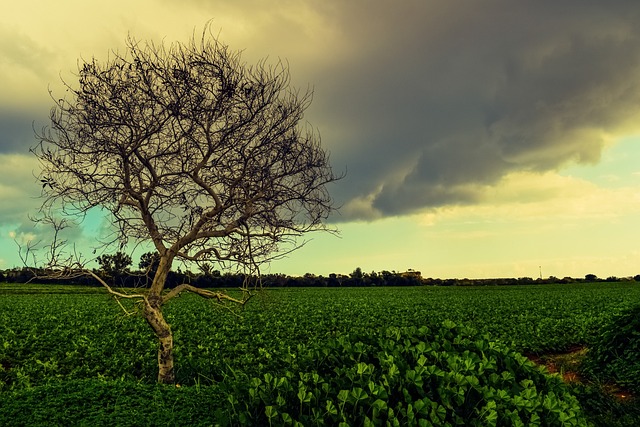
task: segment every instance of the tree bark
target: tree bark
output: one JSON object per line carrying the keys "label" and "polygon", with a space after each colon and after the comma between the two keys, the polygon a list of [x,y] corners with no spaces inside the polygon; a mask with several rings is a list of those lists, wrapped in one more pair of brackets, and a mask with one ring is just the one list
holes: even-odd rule
{"label": "tree bark", "polygon": [[170,326],[164,319],[161,309],[161,298],[156,296],[151,296],[145,299],[144,315],[146,320],[153,330],[158,340],[158,382],[165,384],[175,384],[175,379],[173,349],[173,336]]}

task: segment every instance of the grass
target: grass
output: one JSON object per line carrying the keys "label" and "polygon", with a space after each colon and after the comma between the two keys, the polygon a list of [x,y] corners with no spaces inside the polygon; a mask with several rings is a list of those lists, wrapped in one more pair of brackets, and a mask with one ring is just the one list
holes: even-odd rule
{"label": "grass", "polygon": [[567,380],[574,374],[570,386],[595,425],[618,426],[640,425],[640,411],[637,399],[616,397],[609,382],[585,377],[581,371],[581,362],[605,325],[615,316],[640,301],[640,285],[633,283],[614,283],[489,287],[305,289],[280,289],[266,292],[249,305],[239,318],[195,296],[187,295],[167,306],[166,315],[173,327],[176,343],[176,359],[180,388],[155,385],[155,342],[142,318],[125,316],[102,288],[83,288],[62,285],[0,284],[0,425],[213,425],[219,417],[221,408],[228,406],[229,390],[224,387],[225,378],[261,377],[265,372],[284,375],[306,347],[346,333],[367,333],[381,327],[439,324],[447,319],[475,328],[482,334],[486,333],[563,374]]}

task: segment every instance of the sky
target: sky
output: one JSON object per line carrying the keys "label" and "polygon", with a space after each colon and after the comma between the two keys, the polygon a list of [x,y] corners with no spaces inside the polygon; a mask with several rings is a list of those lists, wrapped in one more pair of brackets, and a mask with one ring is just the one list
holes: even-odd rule
{"label": "sky", "polygon": [[[314,89],[314,99],[304,118],[319,130],[335,171],[347,177],[331,185],[330,191],[341,210],[329,220],[340,234],[311,234],[302,248],[263,271],[290,275],[348,273],[359,267],[366,272],[419,270],[424,277],[457,278],[624,276],[640,274],[640,25],[640,4],[636,1],[535,1],[323,0],[288,0],[273,2],[254,0],[154,0],[114,0],[107,2],[25,0],[5,4],[0,19],[0,269],[21,266],[16,243],[41,237],[28,219],[39,207],[38,165],[28,148],[36,144],[33,129],[46,125],[53,98],[63,95],[61,79],[72,82],[79,63],[92,58],[105,60],[111,51],[123,52],[127,36],[157,42],[186,41],[208,23],[222,42],[242,52],[246,62],[287,60],[293,86]],[[73,235],[79,247],[89,247],[102,227],[98,224],[86,224]]]}

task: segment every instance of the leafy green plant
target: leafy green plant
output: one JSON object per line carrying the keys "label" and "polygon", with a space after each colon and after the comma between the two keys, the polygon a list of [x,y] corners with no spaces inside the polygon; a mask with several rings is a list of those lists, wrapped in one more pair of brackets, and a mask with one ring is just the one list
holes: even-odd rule
{"label": "leafy green plant", "polygon": [[621,399],[617,396],[611,395],[604,384],[593,383],[595,384],[576,384],[572,386],[572,392],[580,402],[589,419],[595,426],[612,427],[637,427],[640,423],[640,405],[637,399]]}
{"label": "leafy green plant", "polygon": [[349,333],[319,344],[330,352],[323,359],[317,359],[317,349],[310,347],[297,357],[299,370],[291,370],[279,377],[268,374],[235,385],[234,396],[243,396],[244,406],[229,408],[229,419],[236,419],[247,425],[399,425],[432,426],[455,425],[561,425],[572,426],[587,425],[579,404],[558,376],[546,373],[523,356],[500,343],[446,320],[440,327],[391,327],[364,335]]}
{"label": "leafy green plant", "polygon": [[216,409],[223,406],[224,396],[216,386],[199,389],[193,387],[181,388],[152,384],[145,384],[129,381],[106,381],[94,380],[72,380],[4,393],[0,402],[0,426],[67,426],[71,425],[102,426],[138,426],[143,425],[166,426],[209,426],[217,423]]}
{"label": "leafy green plant", "polygon": [[600,379],[609,379],[626,388],[636,393],[640,393],[640,305],[623,311],[604,327],[598,338],[588,352],[585,370]]}
{"label": "leafy green plant", "polygon": [[[265,425],[323,424],[341,423],[344,419],[385,420],[401,423],[423,422],[424,411],[436,418],[466,411],[489,425],[513,419],[523,417],[534,397],[526,380],[531,380],[538,396],[550,396],[544,379],[514,351],[552,353],[580,343],[590,348],[604,333],[601,327],[640,299],[640,288],[636,284],[620,283],[468,288],[450,287],[307,289],[268,290],[237,317],[224,308],[201,307],[212,303],[186,294],[167,307],[166,316],[174,328],[180,393],[213,393],[222,397],[210,406],[194,397],[204,424],[236,425],[258,420]],[[147,336],[143,318],[125,315],[116,305],[107,303],[104,289],[72,286],[0,284],[0,409],[10,408],[32,395],[64,393],[85,380],[107,383],[109,389],[130,388],[140,394],[140,401],[171,398],[173,390],[144,388],[155,382],[154,341]],[[101,387],[88,385],[81,392],[87,394],[64,407],[85,414],[76,405],[102,405],[90,396]],[[40,408],[38,414],[59,414],[55,399],[31,399]],[[617,425],[610,419],[618,413],[632,421],[623,425],[639,425],[637,413],[623,407],[602,425]],[[596,392],[590,393],[584,405],[608,411],[610,404],[595,405]],[[449,333],[444,319],[478,328],[475,334],[457,325]],[[180,414],[191,401],[179,399],[172,410]],[[603,371],[599,378],[605,383],[608,373]],[[554,397],[563,396],[564,391],[554,391]],[[424,332],[412,325],[426,325]]]}

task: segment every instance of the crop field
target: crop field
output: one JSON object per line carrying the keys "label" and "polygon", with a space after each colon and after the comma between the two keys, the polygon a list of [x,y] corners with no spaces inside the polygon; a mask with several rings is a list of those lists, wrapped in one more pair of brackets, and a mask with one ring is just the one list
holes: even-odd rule
{"label": "crop field", "polygon": [[367,425],[587,425],[600,419],[582,410],[615,411],[621,425],[635,425],[635,405],[620,409],[591,387],[565,385],[559,375],[550,375],[523,356],[556,354],[578,347],[587,349],[597,342],[604,326],[640,302],[640,285],[634,282],[486,287],[308,288],[262,290],[243,310],[230,310],[193,295],[185,295],[167,305],[165,314],[174,331],[177,386],[157,386],[156,340],[141,316],[127,315],[103,289],[66,286],[0,284],[0,425],[339,425],[353,425],[354,418]]}

